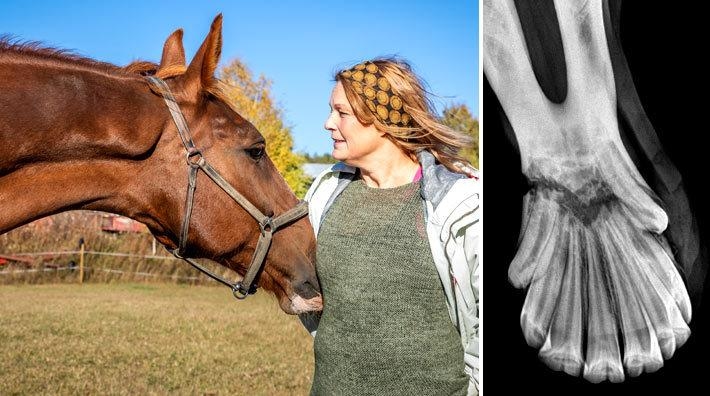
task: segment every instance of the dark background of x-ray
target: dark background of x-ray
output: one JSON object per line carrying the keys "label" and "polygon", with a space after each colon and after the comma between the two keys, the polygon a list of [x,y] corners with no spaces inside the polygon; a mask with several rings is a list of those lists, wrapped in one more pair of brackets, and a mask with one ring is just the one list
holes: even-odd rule
{"label": "dark background of x-ray", "polygon": [[[538,360],[536,349],[527,346],[521,332],[519,318],[526,291],[513,288],[507,281],[507,269],[515,253],[520,224],[521,198],[526,188],[520,170],[520,161],[511,143],[505,136],[499,114],[499,104],[487,82],[484,86],[482,124],[484,169],[483,292],[483,353],[484,391],[486,395],[539,394],[595,394],[654,395],[671,388],[674,394],[703,394],[710,379],[710,319],[710,286],[706,280],[702,304],[693,311],[692,336],[658,372],[627,379],[623,384],[591,384],[581,379],[551,370]],[[705,59],[710,37],[710,21],[695,3],[675,2],[627,1],[622,4],[621,19],[622,44],[640,97],[669,157],[682,174],[691,203],[698,220],[702,241],[710,242],[710,211],[706,189],[710,178],[710,145],[706,144],[710,118],[709,81],[710,70]]]}

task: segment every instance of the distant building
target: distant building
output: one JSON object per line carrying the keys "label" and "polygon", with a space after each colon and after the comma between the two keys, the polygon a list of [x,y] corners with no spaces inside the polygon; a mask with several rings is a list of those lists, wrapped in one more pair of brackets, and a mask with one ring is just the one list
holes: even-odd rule
{"label": "distant building", "polygon": [[113,233],[149,233],[147,227],[142,223],[126,217],[114,214],[97,211],[82,210],[65,212],[42,218],[30,223],[25,226],[25,229],[30,230],[35,233],[46,234],[61,234],[67,232],[68,230],[83,229],[87,231],[100,229],[101,231]]}
{"label": "distant building", "polygon": [[148,231],[147,227],[142,223],[126,217],[114,214],[103,214],[102,219],[101,230],[105,232],[118,233],[130,232],[135,233],[147,233]]}
{"label": "distant building", "polygon": [[318,176],[321,172],[332,166],[332,164],[314,163],[307,163],[303,165],[303,169],[304,171],[309,177],[314,178]]}

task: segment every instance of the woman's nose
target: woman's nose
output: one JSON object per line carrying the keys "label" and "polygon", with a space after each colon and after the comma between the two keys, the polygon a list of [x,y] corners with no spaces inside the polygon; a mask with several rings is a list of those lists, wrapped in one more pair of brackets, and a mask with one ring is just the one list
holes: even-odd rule
{"label": "woman's nose", "polygon": [[324,125],[324,129],[328,131],[331,131],[335,130],[335,124],[333,120],[333,114],[331,113],[326,119]]}

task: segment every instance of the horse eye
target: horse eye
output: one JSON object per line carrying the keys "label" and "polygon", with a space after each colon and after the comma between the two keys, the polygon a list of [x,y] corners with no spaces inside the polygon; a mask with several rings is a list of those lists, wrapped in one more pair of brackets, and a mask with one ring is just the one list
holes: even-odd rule
{"label": "horse eye", "polygon": [[264,156],[265,152],[264,146],[261,146],[257,147],[249,148],[245,150],[250,157],[255,160],[259,160],[260,159]]}

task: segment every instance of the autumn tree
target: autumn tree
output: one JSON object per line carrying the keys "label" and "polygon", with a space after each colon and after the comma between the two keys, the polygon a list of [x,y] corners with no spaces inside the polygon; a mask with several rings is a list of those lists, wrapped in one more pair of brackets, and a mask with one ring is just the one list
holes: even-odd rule
{"label": "autumn tree", "polygon": [[315,153],[311,154],[305,153],[303,155],[307,163],[329,164],[333,164],[339,161],[334,159],[331,154],[327,153],[317,154]]}
{"label": "autumn tree", "polygon": [[297,196],[302,198],[306,192],[309,179],[302,170],[304,158],[293,151],[293,141],[290,128],[282,120],[283,111],[273,100],[270,95],[272,82],[262,75],[255,79],[245,63],[237,58],[220,70],[219,77],[225,85],[224,90],[239,114],[249,121],[259,130],[266,140],[266,151],[280,173]]}
{"label": "autumn tree", "polygon": [[446,125],[455,130],[467,134],[473,138],[473,145],[461,152],[477,169],[479,166],[479,121],[473,117],[466,105],[462,104],[458,104],[449,106],[443,110],[442,122]]}

